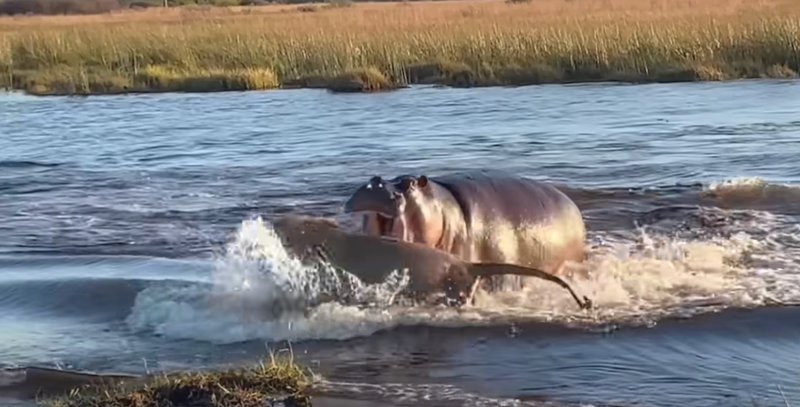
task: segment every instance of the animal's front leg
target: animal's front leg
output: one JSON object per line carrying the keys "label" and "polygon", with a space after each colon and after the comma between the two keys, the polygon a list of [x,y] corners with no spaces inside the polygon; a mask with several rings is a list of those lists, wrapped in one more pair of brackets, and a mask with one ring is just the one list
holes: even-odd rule
{"label": "animal's front leg", "polygon": [[475,299],[474,297],[476,292],[482,281],[482,277],[481,276],[477,276],[470,288],[470,291],[466,299],[465,303],[468,303],[472,306],[476,305],[475,304]]}
{"label": "animal's front leg", "polygon": [[[444,250],[451,252],[455,256],[467,262],[474,262],[477,260],[472,258],[474,252],[470,246],[461,238],[454,237],[450,241],[446,242]],[[465,299],[464,304],[476,305],[474,297],[477,290],[484,281],[481,276],[477,276],[475,280],[472,284],[470,290]]]}
{"label": "animal's front leg", "polygon": [[331,292],[326,297],[333,297],[322,302],[333,300],[346,305],[353,302],[354,295],[353,288],[349,285],[347,280],[341,277],[345,275],[345,271],[334,265],[330,262],[330,253],[322,244],[315,244],[306,250],[309,253],[307,257],[311,260],[314,268],[321,273],[327,274],[332,272],[335,279]]}
{"label": "animal's front leg", "polygon": [[315,244],[310,248],[317,261],[322,261],[330,264],[329,258],[329,254],[327,250],[323,245],[319,244]]}

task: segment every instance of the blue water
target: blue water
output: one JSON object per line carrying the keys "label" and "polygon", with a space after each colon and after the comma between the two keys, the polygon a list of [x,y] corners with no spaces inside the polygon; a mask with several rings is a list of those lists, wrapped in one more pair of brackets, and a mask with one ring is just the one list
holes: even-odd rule
{"label": "blue water", "polygon": [[[268,346],[281,347],[289,339],[296,357],[322,375],[319,394],[381,405],[503,405],[515,399],[522,403],[683,406],[770,405],[800,403],[798,325],[800,312],[792,306],[800,297],[800,166],[799,81],[747,81],[726,83],[634,85],[560,85],[511,88],[449,89],[419,87],[374,95],[341,95],[315,90],[203,94],[173,94],[76,98],[38,98],[17,94],[0,94],[0,345],[0,367],[56,366],[107,373],[209,368],[256,361]],[[309,282],[306,272],[275,263],[263,270],[244,248],[259,247],[258,256],[276,260],[285,254],[269,233],[269,219],[289,211],[345,219],[340,208],[347,196],[372,175],[441,174],[486,167],[557,182],[581,207],[590,231],[592,280],[573,283],[595,301],[597,314],[583,315],[563,292],[544,286],[535,294],[515,292],[484,294],[476,307],[463,313],[402,307],[363,309],[330,303],[309,305],[307,311],[281,316],[269,311],[273,300],[299,301],[285,289],[289,281]]]}

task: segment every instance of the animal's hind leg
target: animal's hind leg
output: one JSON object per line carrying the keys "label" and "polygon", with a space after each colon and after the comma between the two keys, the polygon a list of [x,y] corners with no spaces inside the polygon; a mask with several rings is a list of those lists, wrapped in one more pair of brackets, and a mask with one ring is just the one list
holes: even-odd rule
{"label": "animal's hind leg", "polygon": [[472,306],[476,305],[475,304],[475,299],[474,297],[476,292],[482,281],[482,277],[478,276],[471,286],[467,297],[465,303],[467,303]]}

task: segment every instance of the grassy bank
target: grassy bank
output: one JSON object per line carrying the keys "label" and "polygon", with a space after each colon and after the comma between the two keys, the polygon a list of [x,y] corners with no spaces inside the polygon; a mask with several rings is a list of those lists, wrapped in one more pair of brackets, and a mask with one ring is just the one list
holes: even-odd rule
{"label": "grassy bank", "polygon": [[304,370],[290,361],[277,361],[273,359],[264,364],[246,368],[216,372],[176,374],[156,377],[144,384],[129,384],[122,382],[112,386],[87,388],[78,389],[63,397],[46,400],[41,404],[51,407],[147,407],[153,406],[196,407],[259,407],[270,405],[270,401],[283,401],[282,405],[302,407],[311,406],[310,399],[305,393],[311,381]]}
{"label": "grassy bank", "polygon": [[514,85],[612,80],[634,82],[719,80],[767,77],[796,77],[800,67],[800,11],[795,0],[649,0],[537,0],[514,3],[492,0],[474,2],[344,3],[325,6],[267,6],[263,7],[156,9],[99,15],[0,18],[0,85],[39,94],[74,94],[165,91],[206,91],[264,89],[283,87],[319,87],[342,91],[372,91],[396,88],[411,83],[434,83],[456,86]]}

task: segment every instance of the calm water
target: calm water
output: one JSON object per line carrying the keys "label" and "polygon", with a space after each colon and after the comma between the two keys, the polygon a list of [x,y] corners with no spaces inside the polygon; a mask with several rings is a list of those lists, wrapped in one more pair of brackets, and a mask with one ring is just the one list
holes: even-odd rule
{"label": "calm water", "polygon": [[[800,311],[793,306],[800,298],[800,81],[754,81],[704,84],[550,86],[459,90],[418,88],[378,95],[336,95],[314,90],[270,92],[70,98],[35,98],[8,93],[0,99],[0,368],[56,366],[107,373],[209,368],[251,362],[290,340],[296,357],[322,375],[321,396],[365,400],[365,405],[634,405],[677,406],[783,405],[781,390],[789,402],[800,403]],[[482,293],[475,308],[459,311],[386,305],[367,308],[312,302],[321,291],[309,271],[292,265],[271,232],[269,220],[287,211],[344,218],[340,207],[349,194],[373,174],[424,173],[430,175],[485,168],[505,170],[558,183],[583,209],[590,231],[592,278],[572,284],[596,303],[593,313],[579,312],[564,291],[536,281],[527,292]],[[360,289],[386,299],[392,282]],[[289,310],[280,316],[268,311],[277,300]]]}

